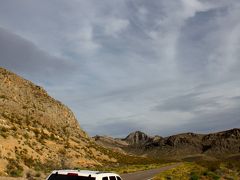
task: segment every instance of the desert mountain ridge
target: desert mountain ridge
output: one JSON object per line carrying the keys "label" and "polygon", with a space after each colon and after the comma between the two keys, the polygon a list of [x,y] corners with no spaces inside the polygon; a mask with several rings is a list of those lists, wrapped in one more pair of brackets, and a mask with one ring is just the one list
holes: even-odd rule
{"label": "desert mountain ridge", "polygon": [[103,136],[96,136],[92,138],[99,144],[109,148],[118,149],[127,153],[150,156],[153,157],[162,157],[177,156],[184,157],[188,155],[201,154],[213,156],[220,156],[224,154],[235,154],[240,153],[240,128],[235,128],[229,130],[218,132],[206,134],[202,134],[190,133],[192,132],[178,134],[166,137],[162,137],[157,135],[152,137],[140,131],[130,133],[127,137],[123,138],[114,138]]}

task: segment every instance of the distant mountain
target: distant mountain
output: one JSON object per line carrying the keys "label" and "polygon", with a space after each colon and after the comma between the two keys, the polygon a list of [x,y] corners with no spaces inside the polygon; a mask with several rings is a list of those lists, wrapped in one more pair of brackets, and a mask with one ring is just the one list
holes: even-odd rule
{"label": "distant mountain", "polygon": [[174,135],[167,137],[155,136],[153,137],[149,136],[142,132],[138,131],[131,133],[125,138],[117,140],[119,145],[120,141],[125,146],[118,146],[114,138],[107,144],[101,143],[104,141],[104,137],[95,138],[95,141],[99,144],[105,145],[105,147],[112,148],[116,147],[120,148],[127,153],[148,156],[158,158],[183,158],[190,155],[203,155],[212,156],[218,158],[225,154],[235,154],[240,153],[240,129],[232,129],[230,130],[208,134],[204,134],[186,133]]}
{"label": "distant mountain", "polygon": [[11,176],[17,176],[26,171],[44,171],[57,168],[70,168],[97,165],[101,165],[102,162],[113,162],[117,160],[109,157],[99,150],[98,146],[88,136],[80,127],[74,115],[71,110],[60,102],[49,96],[45,90],[29,81],[24,79],[13,73],[3,68],[0,68],[0,175]]}
{"label": "distant mountain", "polygon": [[96,144],[98,144],[104,147],[105,147],[115,150],[113,151],[117,151],[121,153],[125,153],[126,152],[122,149],[125,147],[129,145],[126,141],[122,141],[121,139],[109,137],[107,136],[96,136],[92,138],[98,143]]}
{"label": "distant mountain", "polygon": [[144,133],[140,131],[136,131],[136,132],[131,133],[125,138],[122,140],[128,143],[130,145],[140,146],[143,145],[152,140],[153,139]]}

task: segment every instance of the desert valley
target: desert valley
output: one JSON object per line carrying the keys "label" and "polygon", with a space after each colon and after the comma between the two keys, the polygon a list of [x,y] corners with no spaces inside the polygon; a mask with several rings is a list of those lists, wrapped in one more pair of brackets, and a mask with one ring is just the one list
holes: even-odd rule
{"label": "desert valley", "polygon": [[[219,178],[238,179],[240,171],[240,129],[233,129],[220,132],[214,132],[207,134],[197,134],[190,132],[164,137],[157,135],[153,137],[139,131],[133,132],[124,138],[115,138],[101,135],[90,137],[80,126],[72,111],[62,103],[50,97],[44,89],[3,68],[0,68],[0,175],[6,177],[22,177],[30,179],[40,179],[45,178],[48,173],[55,169],[87,169],[113,171],[123,173],[156,168],[166,165],[174,163],[182,162],[176,171],[182,172],[181,177],[196,178],[215,179]],[[166,177],[176,179],[179,175],[171,169],[154,178],[159,179]]]}

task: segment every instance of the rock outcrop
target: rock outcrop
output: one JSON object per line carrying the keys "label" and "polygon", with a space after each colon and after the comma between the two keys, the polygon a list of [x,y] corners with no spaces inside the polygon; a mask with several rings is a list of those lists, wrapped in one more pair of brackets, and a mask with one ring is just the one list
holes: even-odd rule
{"label": "rock outcrop", "polygon": [[0,68],[0,118],[3,119],[20,124],[27,125],[38,126],[38,125],[49,129],[57,135],[66,135],[70,136],[83,137],[87,138],[87,134],[81,129],[74,115],[71,110],[60,102],[50,97],[47,93],[42,87],[35,85],[31,82],[20,77],[15,74],[8,71],[6,69]]}
{"label": "rock outcrop", "polygon": [[143,145],[148,142],[152,140],[152,137],[150,137],[144,133],[140,131],[136,131],[136,132],[131,133],[125,138],[122,140],[124,141],[131,145],[139,146]]}

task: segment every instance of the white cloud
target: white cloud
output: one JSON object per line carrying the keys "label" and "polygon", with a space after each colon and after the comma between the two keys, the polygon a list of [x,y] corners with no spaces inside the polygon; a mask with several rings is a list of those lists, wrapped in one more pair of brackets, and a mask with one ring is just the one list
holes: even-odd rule
{"label": "white cloud", "polygon": [[218,24],[219,29],[214,32],[211,36],[216,39],[217,44],[215,44],[215,47],[212,52],[209,56],[209,64],[208,69],[210,73],[212,72],[216,72],[215,74],[217,78],[221,78],[229,74],[232,74],[228,71],[233,71],[234,67],[239,66],[240,44],[240,24],[237,18],[240,14],[238,10],[240,6],[236,6],[236,7],[229,9],[228,14],[223,17],[219,17],[215,20],[219,23]]}
{"label": "white cloud", "polygon": [[[70,80],[60,85],[55,83],[55,78],[49,77],[48,83],[42,82],[49,91],[57,98],[68,104],[78,116],[80,123],[89,128],[90,134],[107,131],[105,127],[97,128],[101,122],[118,124],[121,130],[126,129],[124,133],[137,127],[149,132],[153,131],[161,133],[169,134],[179,128],[196,127],[196,122],[202,117],[212,117],[218,115],[223,108],[226,113],[236,115],[235,109],[240,105],[231,99],[232,95],[239,96],[239,70],[240,66],[239,59],[239,0],[221,0],[217,1],[211,0],[193,0],[149,1],[141,0],[137,1],[131,0],[75,1],[70,2],[62,0],[49,1],[45,0],[34,2],[24,0],[20,3],[16,0],[9,0],[0,2],[0,26],[24,39],[30,44],[34,44],[36,49],[47,54],[51,57],[57,57],[49,64],[59,64],[54,61],[63,59],[66,64],[73,62],[76,69],[70,76]],[[164,104],[168,98],[181,101],[179,102],[169,101],[161,111],[152,111],[153,107]],[[186,97],[185,101],[180,97],[192,93],[199,94],[198,98]],[[32,72],[23,68],[24,73],[28,73],[28,77],[32,77]],[[220,117],[222,126],[228,127]],[[205,126],[199,126],[199,130],[205,130]],[[39,63],[30,60],[33,65]],[[216,124],[214,117],[213,129]],[[174,109],[169,114],[168,109]],[[202,119],[202,124],[208,120]],[[214,99],[217,94],[219,99]],[[186,105],[181,106],[184,101]]]}
{"label": "white cloud", "polygon": [[88,25],[78,29],[77,31],[66,35],[66,39],[67,43],[69,46],[67,50],[74,53],[82,55],[85,54],[93,53],[99,49],[100,47],[101,49],[101,45],[94,41],[93,33],[93,29],[92,26]]}
{"label": "white cloud", "polygon": [[129,25],[129,21],[125,19],[113,18],[108,18],[102,23],[101,21],[101,24],[103,24],[105,31],[106,35],[111,35],[109,36],[117,37],[119,33],[123,32],[128,26]]}

